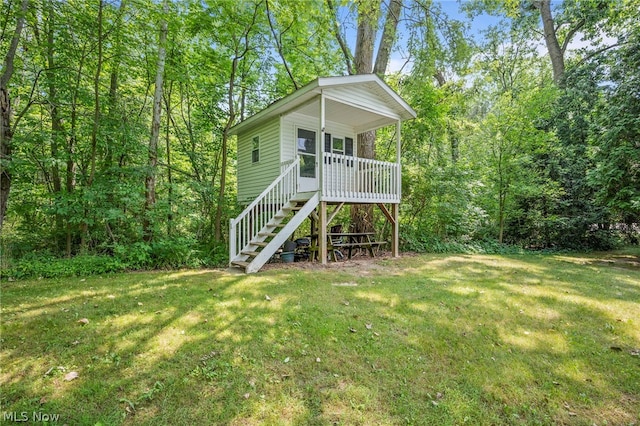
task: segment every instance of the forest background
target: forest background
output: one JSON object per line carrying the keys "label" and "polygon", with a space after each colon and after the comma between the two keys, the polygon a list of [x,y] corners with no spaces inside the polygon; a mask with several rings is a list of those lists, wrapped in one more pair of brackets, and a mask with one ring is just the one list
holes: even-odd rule
{"label": "forest background", "polygon": [[[227,132],[235,124],[317,77],[375,72],[409,102],[419,118],[403,124],[401,242],[404,250],[427,251],[601,250],[638,242],[640,217],[640,0],[565,0],[474,0],[458,2],[423,0],[221,0],[181,1],[115,0],[4,0],[0,7],[0,140],[1,144],[0,219],[2,272],[5,277],[50,276],[144,268],[218,266],[227,264],[227,222],[239,212],[235,191],[235,142]],[[370,154],[385,160],[394,136],[380,131]],[[382,218],[376,229],[385,233]]]}

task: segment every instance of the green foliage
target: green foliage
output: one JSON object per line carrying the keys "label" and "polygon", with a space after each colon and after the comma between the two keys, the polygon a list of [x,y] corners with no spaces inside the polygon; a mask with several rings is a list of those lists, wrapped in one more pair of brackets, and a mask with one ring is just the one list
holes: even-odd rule
{"label": "green foliage", "polygon": [[125,271],[129,269],[129,265],[114,257],[103,255],[81,255],[70,258],[57,258],[50,255],[35,255],[25,256],[14,262],[7,268],[0,269],[0,278],[5,279],[52,278],[57,278],[75,276],[79,276],[98,275]]}
{"label": "green foliage", "polygon": [[[93,264],[97,273],[130,269],[218,266],[226,264],[226,223],[239,211],[235,201],[235,146],[228,140],[225,191],[221,196],[223,130],[319,75],[338,75],[346,73],[344,56],[333,31],[348,34],[359,5],[345,1],[334,1],[335,15],[324,0],[305,1],[302,15],[297,0],[268,1],[242,1],[171,2],[157,167],[149,169],[150,100],[158,51],[157,26],[161,16],[158,2],[105,2],[100,16],[98,4],[45,1],[35,4],[28,15],[10,87],[15,113],[12,162],[2,161],[13,173],[8,212],[3,228],[2,257],[15,277],[42,276],[50,263],[50,276],[85,275]],[[504,20],[474,39],[467,22],[447,16],[441,3],[410,1],[403,3],[402,34],[392,53],[404,52],[412,58],[402,72],[384,78],[418,112],[418,118],[402,125],[403,196],[401,218],[406,247],[417,251],[500,250],[494,243],[535,249],[606,248],[637,241],[640,218],[640,154],[638,26],[638,1],[613,2],[567,1],[552,5],[560,44],[579,34],[594,44],[566,53],[566,83],[561,90],[553,85],[547,56],[536,53],[536,42],[541,42],[539,13],[531,2],[475,0],[460,5],[471,16],[492,14]],[[381,159],[395,161],[393,128],[379,131],[375,154]],[[3,36],[11,33],[16,21],[17,2],[0,5]],[[152,209],[145,209],[144,179],[151,171],[156,177],[156,201]],[[151,223],[152,238],[143,238],[142,222]],[[96,30],[99,15],[103,32],[100,41]],[[0,37],[5,52],[11,37]]]}

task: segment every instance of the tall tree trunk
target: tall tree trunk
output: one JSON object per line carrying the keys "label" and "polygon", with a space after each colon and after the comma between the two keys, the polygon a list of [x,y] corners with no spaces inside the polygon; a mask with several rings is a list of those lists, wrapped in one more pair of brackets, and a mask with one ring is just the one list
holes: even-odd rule
{"label": "tall tree trunk", "polygon": [[362,1],[358,3],[358,21],[355,56],[354,57],[355,74],[369,74],[373,72],[373,59],[374,45],[376,37],[379,12],[381,2],[378,0],[376,1]]}
{"label": "tall tree trunk", "polygon": [[[402,0],[391,0],[386,15],[381,39],[374,63],[374,43],[377,37],[378,23],[378,18],[380,14],[381,2],[377,0],[372,1],[361,1],[358,5],[358,25],[354,66],[356,74],[367,74],[374,73],[380,76],[384,75],[389,62],[391,51],[396,38],[397,27],[402,6]],[[351,224],[353,232],[373,232],[373,205],[369,204],[351,206]],[[375,158],[375,148],[376,134],[374,130],[357,135],[357,151],[359,157],[371,159]]]}
{"label": "tall tree trunk", "polygon": [[[46,51],[48,90],[49,88],[48,101],[50,110],[51,124],[51,136],[50,151],[52,160],[51,172],[53,188],[53,195],[56,200],[59,200],[62,192],[62,183],[58,164],[59,148],[60,141],[63,139],[64,129],[58,107],[59,103],[57,93],[54,51],[55,15],[53,1],[47,2],[47,26],[46,30],[47,40]],[[55,237],[58,243],[58,248],[63,250],[64,244],[64,217],[60,213],[56,212],[55,217],[56,228]]]}
{"label": "tall tree trunk", "polygon": [[157,157],[157,148],[159,136],[162,106],[163,83],[166,54],[166,47],[168,27],[167,21],[168,13],[168,0],[163,0],[163,18],[160,24],[160,33],[158,53],[158,57],[153,107],[153,114],[151,128],[151,134],[148,147],[148,166],[147,175],[145,181],[145,200],[143,226],[143,237],[146,242],[152,241],[153,237],[153,231],[151,221],[151,213],[155,206],[156,200],[156,179]]}
{"label": "tall tree trunk", "polygon": [[233,59],[229,82],[227,97],[229,112],[229,116],[222,135],[222,154],[221,171],[219,189],[216,212],[214,224],[214,237],[217,242],[222,241],[222,217],[224,202],[224,198],[226,187],[226,177],[228,154],[227,154],[229,134],[228,133],[234,122],[236,116],[233,93],[235,89],[235,82],[238,63],[241,57],[236,53],[236,57]]}
{"label": "tall tree trunk", "polygon": [[170,237],[173,231],[173,183],[172,174],[171,153],[170,136],[171,114],[171,100],[173,88],[173,80],[169,84],[165,101],[165,106],[167,114],[166,121],[165,137],[166,151],[167,173],[168,197],[167,228],[167,235]]}
{"label": "tall tree trunk", "polygon": [[25,22],[25,17],[28,7],[28,0],[23,0],[21,4],[21,8],[19,12],[15,30],[9,48],[4,59],[3,67],[3,72],[0,78],[0,230],[2,230],[11,186],[12,173],[11,173],[13,129],[11,128],[12,108],[8,88],[8,84],[12,76],[14,69],[14,60],[18,45]]}
{"label": "tall tree trunk", "polygon": [[[100,125],[100,78],[102,70],[103,56],[103,12],[104,4],[103,0],[99,0],[98,6],[97,39],[97,61],[96,70],[93,83],[94,95],[94,107],[93,122],[91,136],[90,169],[89,175],[85,189],[90,191],[95,177],[98,133]],[[88,241],[88,225],[90,210],[85,204],[83,223],[82,221],[81,241],[80,246],[83,251],[87,250]]]}
{"label": "tall tree trunk", "polygon": [[223,131],[222,148],[222,159],[220,167],[220,181],[214,227],[214,237],[217,242],[222,242],[222,224],[223,208],[225,204],[226,179],[227,171],[229,130],[233,125],[237,116],[234,99],[234,93],[236,86],[236,80],[241,62],[250,49],[250,42],[249,35],[256,23],[260,3],[256,3],[251,21],[247,26],[235,44],[235,54],[231,66],[227,96],[227,102],[229,110],[229,115]]}
{"label": "tall tree trunk", "polygon": [[[123,46],[123,42],[121,37],[123,18],[126,7],[126,0],[121,0],[117,17],[114,23],[114,48],[115,52],[111,66],[108,102],[108,114],[111,118],[119,121],[126,119],[118,106],[119,72],[123,54],[122,52]],[[114,157],[114,147],[112,143],[116,138],[112,137],[106,145],[106,150],[104,162],[104,168],[108,169],[112,166]]]}
{"label": "tall tree trunk", "polygon": [[[71,101],[70,126],[70,134],[66,149],[66,172],[65,187],[68,198],[75,189],[76,183],[76,174],[75,153],[77,142],[78,103],[82,76],[87,53],[86,45],[84,46],[80,58],[81,58],[75,78],[75,85]],[[66,253],[67,257],[71,257],[73,245],[74,230],[68,217],[66,228]]]}
{"label": "tall tree trunk", "polygon": [[55,13],[52,1],[47,3],[47,44],[46,48],[47,56],[47,74],[49,93],[48,99],[50,108],[51,124],[52,137],[51,138],[51,155],[54,160],[51,171],[53,183],[54,193],[59,194],[62,188],[60,173],[57,160],[58,156],[59,139],[64,134],[64,130],[58,108],[57,88],[55,82],[54,38],[55,26]]}
{"label": "tall tree trunk", "polygon": [[552,65],[554,81],[558,86],[563,87],[564,83],[565,64],[564,63],[564,53],[559,43],[553,18],[550,5],[551,0],[533,1],[534,6],[539,10],[542,20],[545,41]]}
{"label": "tall tree trunk", "polygon": [[376,59],[373,71],[377,75],[382,76],[386,73],[386,69],[389,63],[392,48],[396,38],[397,28],[402,7],[402,0],[391,0],[385,20],[383,32],[378,50],[376,55]]}

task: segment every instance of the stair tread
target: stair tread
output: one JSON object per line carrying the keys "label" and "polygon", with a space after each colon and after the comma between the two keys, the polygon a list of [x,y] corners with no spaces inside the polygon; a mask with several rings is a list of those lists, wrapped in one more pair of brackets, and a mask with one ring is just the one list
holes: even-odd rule
{"label": "stair tread", "polygon": [[243,267],[243,268],[247,267],[250,263],[251,262],[241,261],[232,261],[231,264],[237,266]]}
{"label": "stair tread", "polygon": [[[266,242],[252,242],[251,245],[253,245],[261,247],[265,247],[269,244]],[[274,234],[274,236],[276,235],[278,234]]]}
{"label": "stair tread", "polygon": [[[272,237],[277,235],[277,233],[267,232],[261,232],[257,234],[260,236]],[[259,245],[258,243],[254,243],[252,244]]]}
{"label": "stair tread", "polygon": [[242,251],[241,254],[242,254],[254,257],[261,253],[257,251]]}

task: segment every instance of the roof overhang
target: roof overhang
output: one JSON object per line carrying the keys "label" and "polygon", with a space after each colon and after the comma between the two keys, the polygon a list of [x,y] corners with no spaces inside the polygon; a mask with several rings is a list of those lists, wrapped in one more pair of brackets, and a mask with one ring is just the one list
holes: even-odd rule
{"label": "roof overhang", "polygon": [[356,99],[339,99],[327,95],[325,108],[327,120],[349,124],[359,132],[370,130],[392,124],[396,122],[416,118],[416,112],[392,89],[378,77],[374,74],[366,74],[335,77],[320,77],[287,96],[275,102],[263,110],[229,129],[231,135],[237,134],[254,127],[272,118],[297,110],[304,114],[315,116],[319,114],[319,96],[326,89],[361,86],[369,90],[373,90],[377,96],[386,106],[386,112],[360,102]]}

